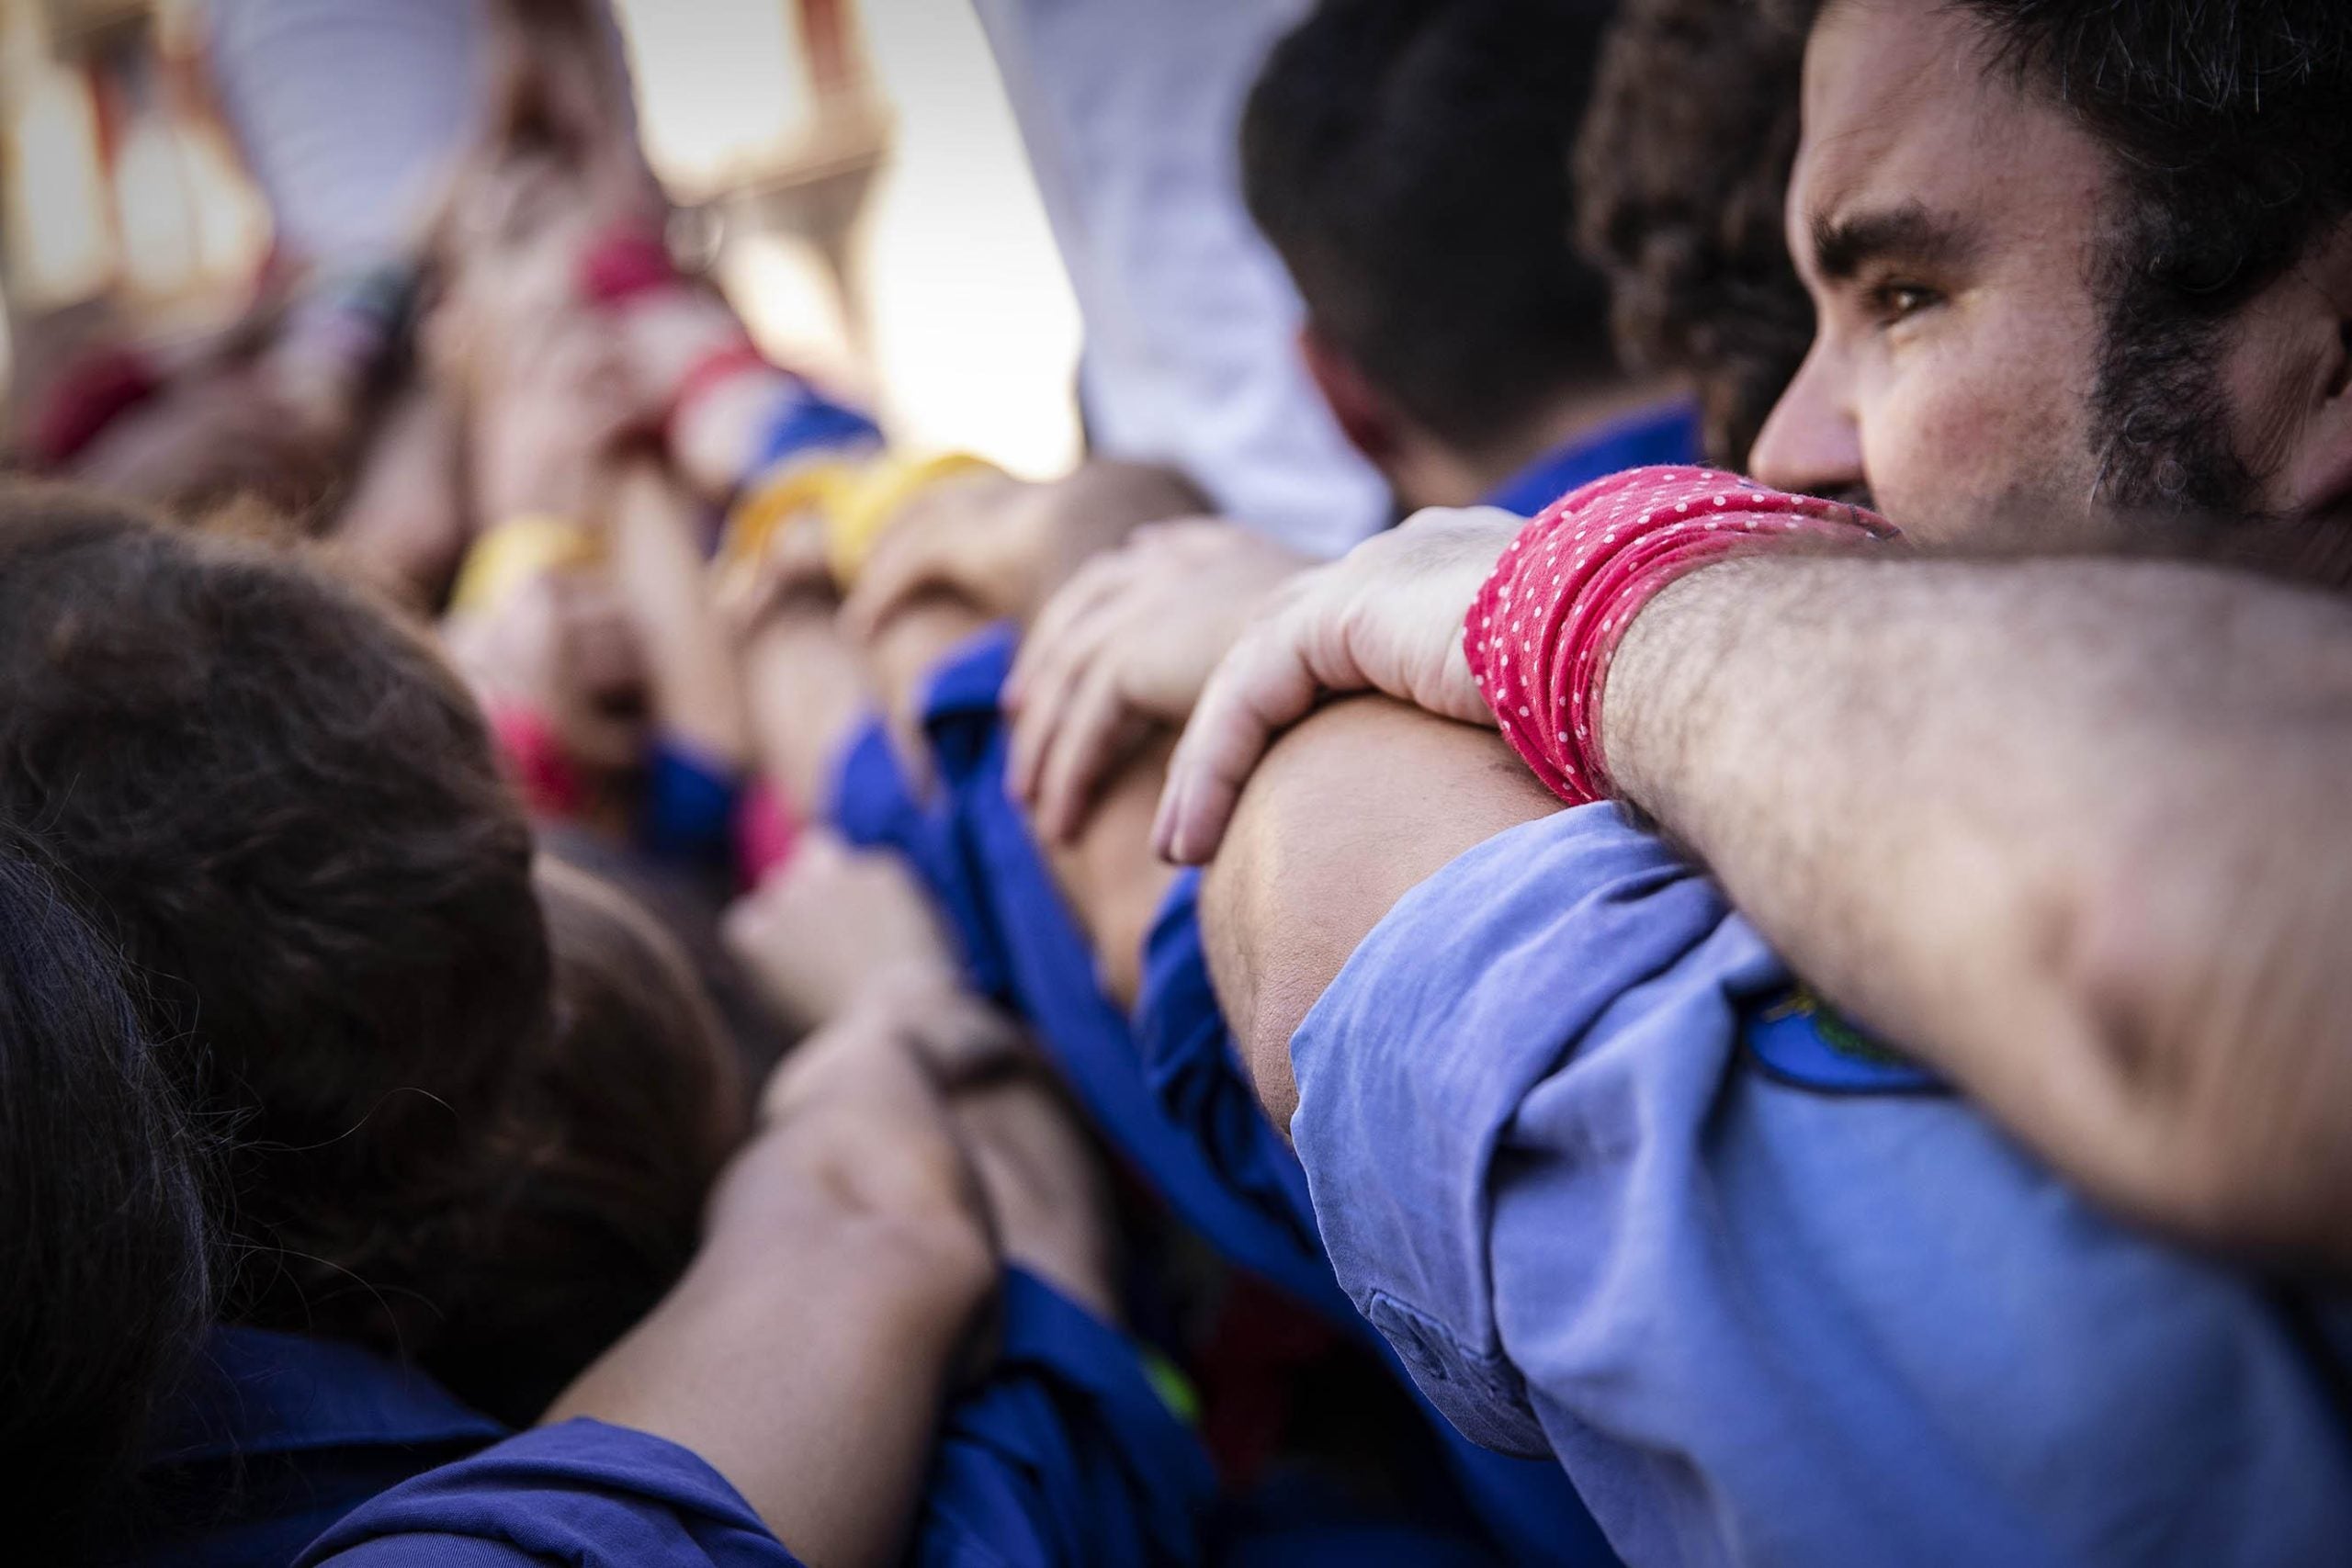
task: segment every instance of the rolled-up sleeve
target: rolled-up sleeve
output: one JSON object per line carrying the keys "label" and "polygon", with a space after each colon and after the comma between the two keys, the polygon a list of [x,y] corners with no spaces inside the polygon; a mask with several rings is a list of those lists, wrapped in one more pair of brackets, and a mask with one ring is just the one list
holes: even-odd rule
{"label": "rolled-up sleeve", "polygon": [[2352,1456],[2333,1395],[2344,1369],[2292,1287],[2164,1245],[2106,1218],[1962,1100],[1801,999],[1774,953],[1705,880],[1602,804],[1524,825],[1464,855],[1400,902],[1353,956],[1292,1042],[1301,1102],[1292,1129],[1340,1281],[1448,1416],[1479,1441],[1556,1458],[1626,1560],[1690,1562],[2278,1562],[2329,1560],[2352,1538]]}
{"label": "rolled-up sleeve", "polygon": [[1622,992],[1672,964],[1721,918],[1720,903],[1707,885],[1639,838],[1597,839],[1571,819],[1613,815],[1613,807],[1591,806],[1508,833],[1468,853],[1408,896],[1367,938],[1297,1032],[1291,1047],[1300,1102],[1291,1128],[1334,1268],[1354,1304],[1393,1344],[1433,1404],[1476,1441],[1520,1455],[1551,1451],[1495,1323],[1492,1168],[1506,1130],[1532,1090],[1555,1071],[1569,1046]]}

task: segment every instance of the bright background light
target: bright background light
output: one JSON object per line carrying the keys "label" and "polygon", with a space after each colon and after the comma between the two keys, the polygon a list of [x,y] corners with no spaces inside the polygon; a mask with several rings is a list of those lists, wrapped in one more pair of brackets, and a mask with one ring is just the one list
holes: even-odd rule
{"label": "bright background light", "polygon": [[[1075,461],[1081,439],[1073,392],[1080,334],[1078,311],[980,26],[965,0],[877,0],[857,12],[893,139],[850,250],[851,293],[863,306],[865,333],[859,333],[815,248],[786,235],[760,235],[730,247],[720,276],[763,345],[873,396],[893,440],[915,448],[972,450],[1022,474],[1053,475]],[[786,0],[620,0],[646,147],[662,176],[684,189],[702,188],[794,144],[813,109]]]}
{"label": "bright background light", "polygon": [[[872,401],[893,440],[912,449],[970,449],[1023,475],[1053,475],[1075,461],[1081,443],[1074,391],[1080,333],[1078,312],[983,33],[967,0],[870,0],[851,8],[889,133],[888,151],[846,250],[846,291],[817,248],[791,233],[749,233],[719,257],[719,276],[762,345]],[[99,159],[97,121],[85,78],[50,62],[39,0],[0,0],[0,60],[11,79],[0,85],[6,243],[16,307],[37,313],[119,288],[160,310],[200,289],[245,278],[268,244],[268,219],[212,128],[150,118],[130,126],[109,178]],[[657,172],[688,200],[807,150],[820,105],[800,50],[794,0],[614,0],[629,47],[642,139]]]}

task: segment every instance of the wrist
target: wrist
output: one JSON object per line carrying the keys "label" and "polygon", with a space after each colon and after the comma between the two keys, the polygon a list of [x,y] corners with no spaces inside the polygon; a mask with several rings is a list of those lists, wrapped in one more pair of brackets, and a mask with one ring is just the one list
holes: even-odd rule
{"label": "wrist", "polygon": [[1664,588],[1634,615],[1619,643],[1608,682],[1598,695],[1598,732],[1617,796],[1654,818],[1664,820],[1678,753],[1704,732],[1705,714],[1702,694],[1721,654],[1720,590],[1731,589],[1758,564],[1753,557],[1719,560],[1693,570]]}
{"label": "wrist", "polygon": [[1894,534],[1883,521],[1855,507],[1763,489],[1747,480],[1706,469],[1647,468],[1614,475],[1573,491],[1524,526],[1481,590],[1464,624],[1464,645],[1474,677],[1511,747],[1553,793],[1573,806],[1621,795],[1603,733],[1602,710],[1624,639],[1649,604],[1691,574],[1736,556],[1879,541]]}
{"label": "wrist", "polygon": [[911,1014],[950,1007],[965,998],[966,991],[962,978],[944,953],[906,953],[876,961],[848,980],[831,1016],[835,1023],[849,1022],[899,1036],[911,1032],[906,1023]]}
{"label": "wrist", "polygon": [[[805,1136],[788,1119],[759,1128],[738,1156],[735,1178],[712,1211],[701,1247],[677,1291],[681,1301],[806,1300],[812,1280],[823,1280],[842,1319],[861,1324],[863,1337],[904,1347],[919,1341],[949,1348],[962,1338],[993,1292],[1000,1267],[980,1217],[944,1188],[927,1200],[902,1196],[887,1205],[860,1201],[809,1153]],[[773,1179],[744,1179],[754,1168],[763,1168]]]}
{"label": "wrist", "polygon": [[712,439],[713,431],[722,426],[731,429],[745,423],[742,411],[761,406],[772,394],[772,388],[786,379],[747,338],[737,333],[702,351],[679,375],[669,394],[662,424],[667,446],[673,456],[718,444]]}

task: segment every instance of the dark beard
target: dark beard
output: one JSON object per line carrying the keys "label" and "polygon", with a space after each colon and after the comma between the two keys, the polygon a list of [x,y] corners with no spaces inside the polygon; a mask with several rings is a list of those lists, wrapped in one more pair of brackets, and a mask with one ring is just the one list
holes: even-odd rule
{"label": "dark beard", "polygon": [[2120,511],[2201,522],[2206,527],[2224,528],[2235,521],[2255,521],[2258,476],[2237,448],[2219,370],[2226,324],[2157,279],[2151,257],[2163,254],[2165,243],[2158,220],[2132,226],[2136,231],[2112,236],[2103,247],[2109,260],[2098,269],[2099,291],[2113,302],[2107,312],[2091,404],[2090,438],[2098,470],[2094,501]]}
{"label": "dark beard", "polygon": [[2227,322],[2192,314],[2143,273],[2131,278],[2110,276],[2118,302],[2109,312],[2091,404],[2093,449],[2101,463],[2094,501],[2125,525],[2124,548],[2182,556],[2335,592],[2352,591],[2352,529],[2277,515],[2256,504],[2261,477],[2237,448],[2219,369]]}

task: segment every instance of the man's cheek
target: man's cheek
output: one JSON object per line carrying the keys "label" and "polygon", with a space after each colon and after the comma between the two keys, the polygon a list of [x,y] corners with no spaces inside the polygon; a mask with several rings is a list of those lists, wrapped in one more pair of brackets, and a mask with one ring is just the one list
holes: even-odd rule
{"label": "man's cheek", "polygon": [[1864,468],[1873,505],[1912,538],[1925,544],[1946,540],[1965,528],[1966,498],[1976,491],[1979,477],[1970,471],[1972,444],[1968,433],[1973,423],[1929,394],[1929,388],[1894,389],[1865,419],[1863,435]]}
{"label": "man's cheek", "polygon": [[2013,506],[1995,502],[2050,484],[2075,466],[2060,459],[2068,424],[2035,389],[1981,374],[1981,366],[1941,355],[1891,389],[1882,428],[1866,446],[1866,462],[1881,512],[1923,544],[1988,544],[2009,525]]}

